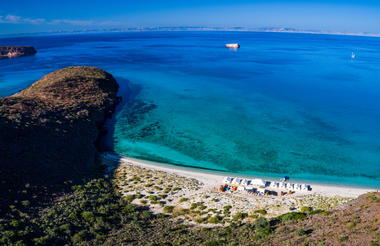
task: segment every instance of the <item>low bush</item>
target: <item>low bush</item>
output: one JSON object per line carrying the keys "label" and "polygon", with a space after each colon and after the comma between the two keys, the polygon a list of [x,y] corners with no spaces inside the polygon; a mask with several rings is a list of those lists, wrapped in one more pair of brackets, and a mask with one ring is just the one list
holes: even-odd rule
{"label": "low bush", "polygon": [[267,211],[263,209],[259,209],[261,210],[256,210],[255,213],[258,213],[262,215],[266,215],[267,213]]}
{"label": "low bush", "polygon": [[284,222],[292,220],[302,220],[306,218],[306,215],[304,213],[296,212],[289,212],[291,213],[287,213],[282,215],[278,217],[278,219]]}
{"label": "low bush", "polygon": [[180,203],[188,201],[189,199],[185,197],[181,198],[180,199],[179,201]]}
{"label": "low bush", "polygon": [[221,222],[222,218],[220,216],[216,215],[208,218],[208,223],[212,223],[215,224]]}
{"label": "low bush", "polygon": [[258,217],[260,218],[256,219],[255,224],[255,228],[258,229],[262,229],[268,227],[270,225],[268,221],[263,217]]}
{"label": "low bush", "polygon": [[300,210],[301,212],[302,213],[310,213],[314,210],[313,209],[312,207],[303,206],[303,208],[302,206]]}
{"label": "low bush", "polygon": [[239,212],[237,213],[233,215],[232,214],[232,219],[236,221],[239,221],[245,219],[248,215],[247,213],[243,213]]}
{"label": "low bush", "polygon": [[163,209],[164,212],[167,213],[172,213],[174,208],[173,206],[164,206]]}

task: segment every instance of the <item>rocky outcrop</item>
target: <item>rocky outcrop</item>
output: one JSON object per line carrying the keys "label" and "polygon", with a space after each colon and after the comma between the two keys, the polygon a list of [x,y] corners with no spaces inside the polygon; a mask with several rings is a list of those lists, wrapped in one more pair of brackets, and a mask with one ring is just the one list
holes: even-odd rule
{"label": "rocky outcrop", "polygon": [[37,53],[37,52],[34,47],[30,46],[0,46],[0,59],[3,58],[14,58],[22,56],[33,55]]}
{"label": "rocky outcrop", "polygon": [[71,180],[80,179],[83,175],[94,163],[97,153],[96,143],[99,137],[99,130],[107,117],[111,115],[118,101],[116,94],[119,86],[112,75],[97,68],[91,67],[69,67],[51,73],[45,76],[28,88],[12,96],[0,99],[0,177],[7,177],[2,180],[1,188],[8,187],[10,182],[15,185],[32,182],[36,183],[54,183],[69,179]]}

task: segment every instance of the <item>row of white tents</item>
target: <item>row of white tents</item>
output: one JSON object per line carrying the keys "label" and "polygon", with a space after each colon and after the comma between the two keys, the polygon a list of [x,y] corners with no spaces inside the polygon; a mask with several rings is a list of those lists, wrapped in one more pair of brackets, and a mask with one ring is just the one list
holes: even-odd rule
{"label": "row of white tents", "polygon": [[225,177],[224,179],[224,183],[228,184],[237,185],[249,186],[266,187],[268,182],[262,179],[254,178],[256,179],[244,179],[237,177],[236,178],[232,177]]}
{"label": "row of white tents", "polygon": [[306,191],[310,191],[311,189],[310,185],[304,184],[296,184],[284,182],[270,181],[265,181],[267,180],[257,178],[253,179],[248,179],[236,177],[226,177],[224,178],[224,182],[225,184],[238,185],[243,186],[248,188],[252,186],[253,187],[259,187],[263,188],[268,187],[284,189],[297,190],[301,191],[302,190]]}
{"label": "row of white tents", "polygon": [[302,191],[300,190],[309,191],[311,190],[311,186],[306,184],[297,184],[282,182],[278,182],[274,181],[270,183],[270,186],[274,188],[280,188],[293,190],[297,190]]}

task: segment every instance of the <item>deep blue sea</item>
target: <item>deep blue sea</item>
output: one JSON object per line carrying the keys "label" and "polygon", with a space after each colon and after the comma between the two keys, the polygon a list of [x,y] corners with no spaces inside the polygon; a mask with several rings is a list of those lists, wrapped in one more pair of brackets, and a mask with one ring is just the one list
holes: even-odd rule
{"label": "deep blue sea", "polygon": [[[276,178],[286,175],[299,180],[347,185],[368,186],[380,188],[380,38],[328,35],[240,32],[141,32],[137,33],[116,33],[61,35],[9,38],[0,38],[0,45],[34,45],[38,51],[37,55],[15,59],[0,60],[0,96],[7,96],[25,88],[44,75],[57,69],[73,65],[89,65],[99,67],[113,74],[121,86],[120,94],[125,98],[111,125],[108,147],[120,154],[150,160],[184,166],[198,167],[209,170]],[[240,42],[241,48],[237,50],[224,48],[225,43]]]}

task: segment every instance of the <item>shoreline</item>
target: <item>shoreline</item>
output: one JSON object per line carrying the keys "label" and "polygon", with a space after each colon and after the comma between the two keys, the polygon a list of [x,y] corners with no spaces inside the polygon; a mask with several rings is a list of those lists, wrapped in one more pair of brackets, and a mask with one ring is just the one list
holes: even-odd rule
{"label": "shoreline", "polygon": [[[228,174],[229,173],[222,174],[207,172],[200,170],[195,170],[195,168],[177,167],[172,164],[167,164],[167,166],[163,163],[159,163],[130,157],[120,156],[114,153],[103,153],[102,155],[103,159],[110,160],[114,162],[116,161],[120,164],[127,164],[136,166],[142,168],[164,172],[192,179],[195,179],[203,183],[209,187],[218,187],[223,184],[223,178],[227,176],[239,177],[256,178],[252,176],[239,176]],[[343,185],[328,184],[309,182],[312,189],[311,191],[300,191],[293,195],[296,196],[301,196],[315,194],[330,197],[338,196],[350,198],[356,198],[361,195],[370,192],[375,192],[379,189],[367,187],[359,187]],[[264,179],[271,182],[277,180],[269,178]],[[273,189],[271,186],[269,189]]]}

